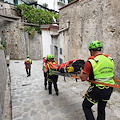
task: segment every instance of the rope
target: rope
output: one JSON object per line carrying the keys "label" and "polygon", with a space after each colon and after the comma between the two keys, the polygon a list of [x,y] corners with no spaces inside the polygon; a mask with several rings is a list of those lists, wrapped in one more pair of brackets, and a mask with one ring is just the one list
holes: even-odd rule
{"label": "rope", "polygon": [[[91,80],[85,80],[92,83],[99,84],[107,86],[116,88],[120,89],[120,86],[116,85],[115,85],[104,83],[99,82]],[[70,76],[74,78],[80,79],[81,78],[73,75]],[[120,80],[117,79],[113,79],[115,80],[113,81],[120,82]]]}

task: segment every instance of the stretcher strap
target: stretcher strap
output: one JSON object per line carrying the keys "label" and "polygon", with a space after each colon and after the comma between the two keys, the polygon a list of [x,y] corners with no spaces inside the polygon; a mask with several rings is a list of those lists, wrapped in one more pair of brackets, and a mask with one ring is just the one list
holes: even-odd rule
{"label": "stretcher strap", "polygon": [[107,86],[116,88],[120,89],[120,86],[116,85],[109,84],[105,83],[97,82],[98,81],[86,80],[92,83],[99,84]]}
{"label": "stretcher strap", "polygon": [[114,81],[119,82],[120,82],[120,80],[116,79],[114,79]]}
{"label": "stretcher strap", "polygon": [[[99,84],[107,86],[116,88],[120,89],[120,86],[116,85],[115,85],[104,83],[99,82],[91,80],[86,80],[92,83]],[[80,79],[81,78],[73,75],[70,76],[74,78]],[[119,82],[120,82],[120,80],[116,79],[114,79],[114,81]]]}

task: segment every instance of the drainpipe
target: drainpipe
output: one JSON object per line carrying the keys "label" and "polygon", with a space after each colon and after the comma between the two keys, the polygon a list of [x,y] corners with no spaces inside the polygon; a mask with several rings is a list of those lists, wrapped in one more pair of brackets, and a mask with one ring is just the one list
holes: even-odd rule
{"label": "drainpipe", "polygon": [[70,23],[69,19],[66,24],[66,27],[59,30],[58,33],[62,32],[68,29],[69,29]]}

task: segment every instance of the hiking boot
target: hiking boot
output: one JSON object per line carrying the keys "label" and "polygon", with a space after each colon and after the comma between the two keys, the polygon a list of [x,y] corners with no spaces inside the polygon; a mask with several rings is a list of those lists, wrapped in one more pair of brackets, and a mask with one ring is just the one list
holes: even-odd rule
{"label": "hiking boot", "polygon": [[59,94],[59,92],[56,92],[57,97]]}
{"label": "hiking boot", "polygon": [[47,87],[45,87],[45,90],[47,90]]}

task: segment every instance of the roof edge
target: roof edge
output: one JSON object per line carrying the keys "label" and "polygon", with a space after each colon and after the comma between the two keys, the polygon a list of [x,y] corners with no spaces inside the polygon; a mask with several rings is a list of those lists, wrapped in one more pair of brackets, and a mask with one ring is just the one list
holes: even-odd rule
{"label": "roof edge", "polygon": [[59,26],[58,25],[50,24],[43,24],[45,25],[40,25],[41,29],[50,29],[51,28],[55,29],[59,29]]}
{"label": "roof edge", "polygon": [[80,0],[73,0],[73,1],[69,3],[61,8],[58,9],[60,10],[76,2]]}

